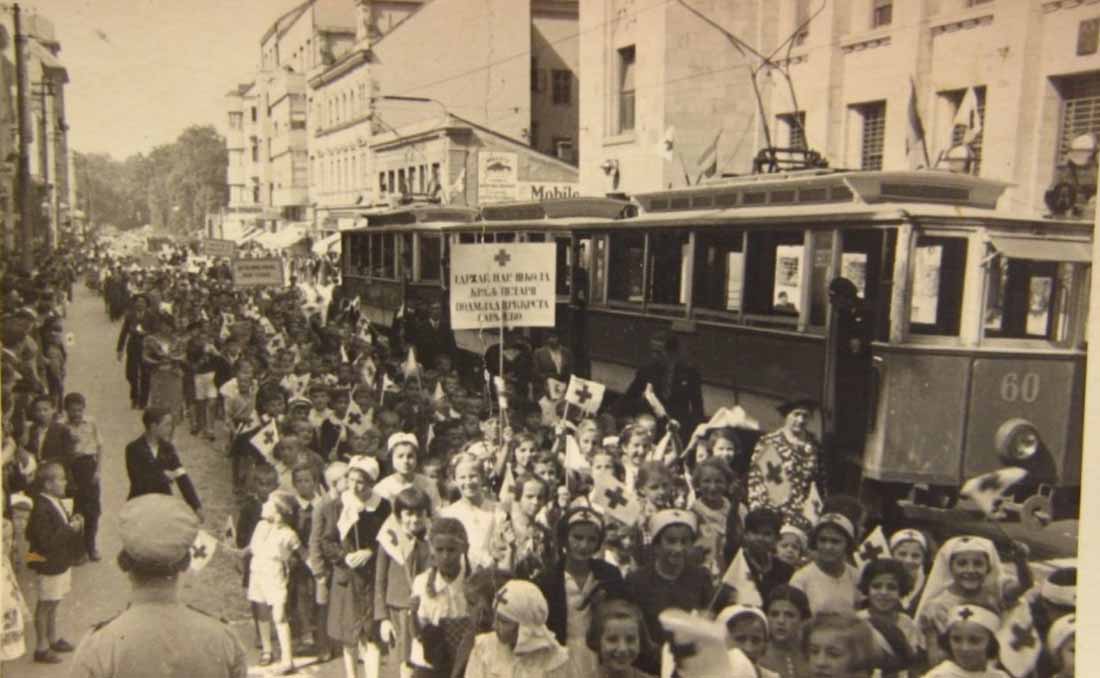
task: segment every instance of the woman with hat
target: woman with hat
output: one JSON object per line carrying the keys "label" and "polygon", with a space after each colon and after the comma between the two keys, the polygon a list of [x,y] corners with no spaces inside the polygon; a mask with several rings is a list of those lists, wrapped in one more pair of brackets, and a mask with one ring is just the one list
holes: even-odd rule
{"label": "woman with hat", "polygon": [[378,532],[391,511],[389,504],[371,490],[380,473],[377,461],[368,457],[356,457],[349,463],[346,478],[346,488],[336,499],[319,507],[318,522],[326,526],[320,537],[321,558],[332,567],[327,625],[328,636],[343,645],[345,677],[352,678],[357,675],[357,650],[364,653],[368,667],[377,662],[377,647],[372,643],[374,567]]}
{"label": "woman with hat", "polygon": [[568,648],[580,675],[595,675],[597,658],[585,641],[591,618],[591,612],[600,599],[608,595],[622,595],[624,591],[623,581],[618,568],[597,557],[601,550],[604,536],[603,520],[595,511],[585,506],[578,506],[567,511],[558,522],[556,528],[560,558],[557,564],[543,574],[536,583],[547,600],[549,607],[548,626],[560,642]]}
{"label": "woman with hat", "polygon": [[167,313],[160,313],[156,318],[151,332],[144,341],[142,359],[149,378],[148,406],[164,408],[177,417],[181,414],[184,401],[183,384],[183,347],[178,345],[174,334],[175,330],[174,317]]}
{"label": "woman with hat", "polygon": [[776,409],[785,417],[783,427],[765,435],[758,441],[751,459],[748,477],[748,499],[750,508],[768,507],[778,511],[787,522],[798,526],[807,532],[813,527],[803,514],[805,504],[815,486],[819,494],[824,492],[825,476],[821,455],[820,445],[808,428],[811,416],[818,406],[815,401],[808,399],[796,399],[784,403]]}
{"label": "woman with hat", "polygon": [[488,678],[492,676],[513,676],[517,678],[570,678],[581,675],[575,672],[568,650],[558,643],[553,633],[547,628],[548,608],[546,600],[538,588],[530,582],[512,579],[497,592],[493,604],[495,616],[493,632],[478,635],[466,665],[465,678]]}

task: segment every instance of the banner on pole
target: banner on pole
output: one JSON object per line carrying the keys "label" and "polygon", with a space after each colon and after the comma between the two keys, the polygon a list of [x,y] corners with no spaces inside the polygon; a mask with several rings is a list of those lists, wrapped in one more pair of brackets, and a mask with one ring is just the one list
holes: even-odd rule
{"label": "banner on pole", "polygon": [[238,288],[262,286],[284,287],[286,283],[284,265],[283,260],[278,258],[268,258],[264,259],[234,259],[232,268],[234,287]]}
{"label": "banner on pole", "polygon": [[237,246],[235,241],[220,239],[202,239],[200,250],[203,255],[210,257],[219,257],[232,259],[237,257]]}
{"label": "banner on pole", "polygon": [[457,330],[466,330],[527,327],[553,327],[555,323],[556,295],[556,246],[552,243],[457,244],[452,248],[450,291],[452,327]]}

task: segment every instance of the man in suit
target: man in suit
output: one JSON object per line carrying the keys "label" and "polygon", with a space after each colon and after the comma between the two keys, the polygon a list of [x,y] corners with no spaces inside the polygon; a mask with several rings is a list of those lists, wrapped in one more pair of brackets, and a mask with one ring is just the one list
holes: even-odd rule
{"label": "man in suit", "polygon": [[[618,416],[641,414],[647,412],[654,414],[663,425],[670,419],[678,422],[680,429],[690,432],[704,419],[701,379],[697,370],[684,362],[680,356],[678,338],[673,334],[661,332],[650,338],[652,361],[637,370],[631,384],[617,403],[615,409]],[[666,412],[662,414],[646,397],[647,385],[651,386],[654,395]]]}
{"label": "man in suit", "polygon": [[127,445],[125,451],[126,466],[130,484],[129,500],[147,494],[172,494],[172,483],[176,484],[183,498],[201,520],[203,519],[202,507],[196,491],[171,441],[174,423],[172,414],[164,408],[150,407],[144,413],[142,419],[145,430],[142,436]]}
{"label": "man in suit", "polygon": [[435,369],[437,365],[436,357],[440,355],[450,356],[451,364],[455,364],[457,347],[453,332],[449,324],[442,319],[442,304],[436,300],[428,306],[427,318],[415,324],[410,342],[416,347],[418,361],[429,369]]}
{"label": "man in suit", "polygon": [[125,358],[125,374],[130,386],[131,408],[139,409],[145,406],[148,396],[148,381],[149,375],[144,373],[142,361],[144,339],[149,330],[152,314],[148,313],[149,303],[145,295],[134,296],[131,307],[124,318],[116,346],[117,355],[120,362]]}
{"label": "man in suit", "polygon": [[561,346],[558,332],[552,329],[546,335],[544,344],[533,353],[533,369],[536,380],[536,388],[540,395],[547,390],[547,379],[552,378],[567,385],[574,365],[572,352],[566,347]]}
{"label": "man in suit", "polygon": [[29,567],[36,572],[38,597],[35,615],[36,647],[34,658],[35,663],[58,664],[63,660],[57,654],[72,651],[74,646],[58,636],[56,625],[58,607],[71,588],[71,569],[75,562],[76,554],[83,549],[83,517],[71,514],[63,502],[67,485],[65,468],[60,462],[48,462],[40,468],[38,482],[41,490],[34,498],[34,504],[26,529],[29,551],[27,558]]}
{"label": "man in suit", "polygon": [[29,423],[25,426],[22,447],[33,456],[38,464],[48,461],[56,461],[66,463],[72,447],[72,441],[67,429],[56,417],[52,398],[45,394],[39,394],[31,400],[29,412]]}

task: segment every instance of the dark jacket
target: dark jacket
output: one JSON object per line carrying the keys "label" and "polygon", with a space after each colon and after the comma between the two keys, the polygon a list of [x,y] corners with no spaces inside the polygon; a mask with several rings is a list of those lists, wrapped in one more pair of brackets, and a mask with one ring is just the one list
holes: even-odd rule
{"label": "dark jacket", "polygon": [[667,365],[662,362],[653,362],[638,369],[633,380],[619,402],[616,415],[633,415],[652,411],[644,398],[646,383],[652,384],[655,392],[671,418],[678,421],[687,436],[693,431],[696,425],[705,419],[701,387],[701,380],[698,370],[681,362],[675,363],[670,388],[666,391],[666,381]]}
{"label": "dark jacket", "polygon": [[454,364],[457,352],[457,346],[453,331],[448,323],[441,321],[435,329],[427,318],[417,320],[411,327],[412,332],[408,339],[416,347],[417,359],[426,369],[435,369],[435,358],[441,354],[449,356]]}
{"label": "dark jacket", "polygon": [[[565,564],[563,559],[535,581],[548,603],[548,615],[547,626],[555,635],[560,643],[564,645],[566,641],[568,605],[565,587]],[[624,597],[626,593],[624,581],[618,568],[600,559],[591,559],[592,575],[597,579],[596,592],[603,592],[612,597]]]}
{"label": "dark jacket", "polygon": [[142,436],[128,444],[125,449],[126,466],[130,484],[129,500],[149,493],[172,494],[171,487],[174,479],[184,500],[195,510],[201,509],[201,505],[197,493],[172,444],[168,442],[160,442],[157,452],[151,449],[145,437]]}
{"label": "dark jacket", "polygon": [[[374,594],[374,617],[376,621],[390,620],[389,608],[409,609],[410,605],[412,583],[416,576],[431,566],[431,556],[429,544],[422,539],[417,539],[412,550],[404,563],[399,563],[379,544],[377,548]],[[379,541],[388,538],[384,532],[379,532]]]}
{"label": "dark jacket", "polygon": [[42,494],[37,494],[34,498],[34,504],[26,529],[29,551],[39,557],[28,557],[28,566],[38,574],[49,575],[60,575],[73,566],[79,552],[83,549],[82,530],[74,529],[49,498]]}

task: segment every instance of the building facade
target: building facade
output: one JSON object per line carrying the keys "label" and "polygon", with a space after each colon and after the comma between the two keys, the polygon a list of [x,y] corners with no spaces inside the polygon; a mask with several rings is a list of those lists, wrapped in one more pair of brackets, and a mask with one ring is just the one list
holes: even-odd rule
{"label": "building facade", "polygon": [[[1058,174],[1072,140],[1086,133],[1100,134],[1100,55],[1096,54],[1100,12],[1094,2],[1059,0],[835,0],[821,4],[806,0],[710,0],[652,5],[641,0],[593,0],[581,6],[581,184],[583,193],[634,192],[696,183],[711,174],[751,173],[756,152],[768,145],[817,150],[831,167],[878,169],[942,168],[953,147],[964,154],[968,172],[1013,183],[1002,200],[1002,209],[1044,210],[1044,193]],[[924,144],[913,129],[924,128]]]}

